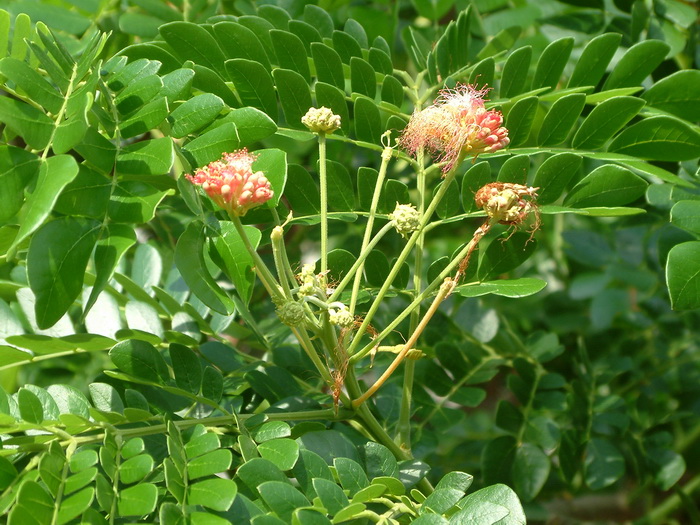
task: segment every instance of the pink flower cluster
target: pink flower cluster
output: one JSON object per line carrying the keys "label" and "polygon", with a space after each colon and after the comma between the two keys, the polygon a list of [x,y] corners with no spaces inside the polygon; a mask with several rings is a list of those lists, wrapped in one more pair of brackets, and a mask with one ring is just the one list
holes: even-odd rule
{"label": "pink flower cluster", "polygon": [[248,210],[264,203],[273,197],[274,193],[268,180],[261,171],[253,172],[251,167],[256,157],[243,149],[232,153],[225,153],[220,161],[215,161],[204,167],[197,170],[194,175],[185,175],[193,183],[199,185],[216,204],[233,215],[242,216],[246,214]]}
{"label": "pink flower cluster", "polygon": [[446,162],[443,171],[447,172],[454,166],[461,154],[475,157],[482,153],[496,151],[509,145],[508,130],[502,126],[503,116],[498,110],[486,110],[483,99],[490,89],[486,88],[478,90],[471,85],[459,84],[453,89],[442,89],[433,105],[421,111],[414,112],[399,141],[400,145],[414,156],[418,150],[424,148],[436,156],[439,162]]}

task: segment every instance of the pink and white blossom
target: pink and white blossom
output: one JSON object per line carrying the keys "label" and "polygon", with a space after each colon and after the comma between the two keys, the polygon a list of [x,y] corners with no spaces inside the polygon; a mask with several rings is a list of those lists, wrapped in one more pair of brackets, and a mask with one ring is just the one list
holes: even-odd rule
{"label": "pink and white blossom", "polygon": [[442,171],[447,172],[453,167],[461,155],[476,157],[481,153],[494,152],[509,145],[508,131],[503,125],[503,116],[500,111],[485,109],[484,98],[490,89],[478,89],[468,84],[457,84],[455,89],[442,89],[434,104],[422,110],[414,112],[399,141],[400,145],[414,156],[423,147],[435,156],[437,161],[445,163]]}
{"label": "pink and white blossom", "polygon": [[221,160],[213,162],[204,167],[199,169],[192,175],[186,175],[187,179],[193,183],[200,186],[216,204],[233,215],[242,216],[246,214],[249,209],[263,204],[273,197],[274,193],[269,181],[261,171],[253,172],[252,165],[256,157],[245,149],[242,149],[232,153],[225,153]]}

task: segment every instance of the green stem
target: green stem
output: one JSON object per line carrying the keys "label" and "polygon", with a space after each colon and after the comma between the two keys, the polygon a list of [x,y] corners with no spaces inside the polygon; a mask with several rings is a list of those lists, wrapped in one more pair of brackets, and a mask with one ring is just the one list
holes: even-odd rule
{"label": "green stem", "polygon": [[663,520],[682,503],[682,499],[681,492],[689,496],[700,487],[700,474],[696,476],[677,489],[677,492],[656,506],[643,518],[634,522],[635,525],[652,525],[662,523],[667,523]]}
{"label": "green stem", "polygon": [[[390,450],[397,460],[401,461],[413,459],[412,455],[396,444],[373,414],[367,404],[363,404],[355,408],[357,416],[361,421],[366,430],[374,437],[376,441],[385,446]],[[346,376],[346,387],[351,398],[356,398],[360,396],[361,390],[354,373],[354,369],[349,369]],[[429,481],[424,478],[416,485],[426,496],[433,492],[433,488]]]}
{"label": "green stem", "polygon": [[319,154],[319,167],[320,187],[321,243],[321,273],[327,272],[327,252],[328,230],[328,219],[327,188],[326,143],[326,135],[322,132],[318,132]]}
{"label": "green stem", "polygon": [[312,361],[321,375],[322,379],[327,383],[332,383],[333,379],[327,367],[323,362],[318,354],[307,332],[302,328],[291,327],[292,331],[307,355]]}
{"label": "green stem", "polygon": [[118,500],[120,471],[122,441],[117,439],[117,450],[115,454],[115,474],[113,479],[112,492],[112,500],[109,515],[109,521],[110,525],[114,525],[115,520]]}
{"label": "green stem", "polygon": [[[415,361],[410,360],[405,364],[404,372],[401,403],[397,426],[399,445],[406,450],[411,450],[411,427],[410,423],[412,399],[412,392],[415,368]],[[425,228],[417,239],[414,261],[414,294],[419,294],[422,287],[422,272],[425,236]],[[418,210],[422,218],[425,212],[426,180],[426,174],[424,168],[424,152],[421,148],[416,156],[419,166],[417,173],[417,187],[419,198]],[[420,318],[420,303],[411,313],[409,328],[409,333],[413,333],[418,325]]]}
{"label": "green stem", "polygon": [[[392,148],[386,147],[382,153],[382,160],[375,187],[371,203],[369,216],[367,222],[360,251],[360,254],[367,256],[369,252],[368,247],[372,233],[374,222],[383,184],[391,156]],[[355,276],[349,308],[350,313],[354,315],[358,295],[364,266],[364,257],[355,271]]]}
{"label": "green stem", "polygon": [[697,425],[687,433],[678,438],[676,444],[674,448],[679,452],[683,452],[691,446],[700,436],[700,425]]}
{"label": "green stem", "polygon": [[[270,413],[264,415],[268,421],[290,421],[323,420],[341,421],[352,417],[352,413],[348,411],[342,411],[336,416],[334,409],[322,409],[305,411]],[[216,416],[200,419],[191,419],[173,422],[181,431],[200,424],[207,427],[228,426],[235,422],[231,416]],[[167,430],[166,423],[144,427],[122,429],[116,428],[112,429],[124,439],[160,434],[165,434]],[[97,443],[104,441],[105,434],[101,433],[82,437],[72,438],[79,446]],[[258,414],[239,414],[238,418],[241,423],[252,417],[258,417]],[[63,441],[62,446],[67,445]]]}
{"label": "green stem", "polygon": [[292,300],[292,296],[290,284],[288,278],[288,272],[291,270],[284,265],[287,259],[286,254],[286,250],[284,244],[284,232],[282,226],[276,226],[273,230],[270,236],[272,244],[274,262],[278,276],[283,292],[287,299]]}
{"label": "green stem", "polygon": [[415,344],[429,322],[438,309],[440,304],[452,291],[457,283],[450,278],[446,278],[443,283],[438,294],[435,297],[430,307],[426,312],[416,329],[394,360],[376,382],[359,397],[353,400],[353,407],[359,406],[370,397],[384,384],[397,368]]}
{"label": "green stem", "polygon": [[246,249],[254,260],[255,270],[258,276],[265,287],[268,293],[274,300],[285,299],[280,291],[280,287],[269,269],[252,245],[238,216],[231,215],[231,219],[237,231],[243,242]]}
{"label": "green stem", "polygon": [[369,243],[363,251],[361,251],[359,257],[355,261],[350,269],[337,286],[332,294],[328,299],[328,303],[337,301],[341,294],[349,283],[353,278],[360,267],[365,261],[369,254],[383,237],[394,228],[392,223],[388,221],[380,230]]}
{"label": "green stem", "polygon": [[410,359],[405,362],[404,370],[401,401],[398,421],[397,425],[398,433],[398,441],[399,445],[402,449],[410,452],[411,448],[411,426],[410,421],[412,408],[412,392],[414,380],[416,360]]}
{"label": "green stem", "polygon": [[423,229],[425,228],[437,206],[447,192],[456,175],[456,170],[460,163],[461,158],[455,165],[446,175],[443,183],[435,195],[422,218],[418,229],[410,237],[396,261],[383,285],[380,289],[377,296],[370,307],[361,325],[357,331],[348,350],[349,355],[353,358],[355,350],[359,344],[362,336],[370,323],[391,285],[400,271],[403,265],[420,236]]}
{"label": "green stem", "polygon": [[[61,482],[59,485],[57,493],[55,497],[54,511],[52,516],[51,525],[54,525],[58,523],[59,510],[64,497],[65,483]],[[65,480],[69,474],[69,461],[65,461],[62,471],[61,476],[61,480]]]}
{"label": "green stem", "polygon": [[74,88],[76,79],[78,64],[74,63],[68,86],[65,93],[63,103],[56,116],[50,138],[46,147],[43,152],[41,157],[42,161],[46,159],[48,155],[49,149],[52,145],[59,127],[63,123],[68,104]]}
{"label": "green stem", "polygon": [[[483,236],[483,233],[479,235],[476,232],[472,239],[459,253],[441,273],[427,286],[425,290],[421,293],[381,332],[363,348],[350,356],[350,364],[354,363],[363,358],[389,334],[424,300],[431,295],[434,290],[451,274],[454,269],[458,267],[466,255],[473,251],[475,246]],[[482,226],[477,232],[482,231],[486,226]]]}

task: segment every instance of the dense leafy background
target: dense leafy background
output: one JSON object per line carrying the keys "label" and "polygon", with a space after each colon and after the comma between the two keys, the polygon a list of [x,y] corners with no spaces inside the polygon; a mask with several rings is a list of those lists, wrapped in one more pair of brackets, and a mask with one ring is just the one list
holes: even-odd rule
{"label": "dense leafy background", "polygon": [[[700,196],[698,189],[700,86],[697,3],[674,1],[458,1],[277,3],[133,0],[118,4],[95,0],[0,2],[1,145],[0,152],[0,410],[0,509],[13,524],[134,522],[190,523],[363,523],[380,515],[418,523],[523,523],[519,499],[531,521],[556,523],[698,521],[700,376],[697,330],[700,301]],[[509,149],[465,165],[431,225],[425,248],[425,277],[435,277],[481,222],[473,204],[473,191],[493,180],[538,185],[544,222],[533,243],[523,231],[504,243],[490,237],[480,248],[465,285],[445,304],[418,344],[426,356],[415,364],[413,460],[399,461],[385,448],[335,417],[328,391],[252,279],[251,264],[233,227],[180,176],[241,146],[260,152],[257,167],[267,171],[277,196],[269,208],[245,216],[266,260],[274,218],[295,214],[286,241],[294,262],[317,236],[316,145],[299,120],[311,105],[326,105],[342,116],[343,130],[329,140],[332,276],[339,277],[353,262],[377,174],[382,132],[402,129],[417,101],[427,105],[441,86],[470,81],[491,86],[491,104],[502,108],[512,141]],[[415,178],[405,159],[393,163],[381,197],[381,214],[416,195]],[[366,299],[381,285],[402,245],[399,235],[390,235],[368,261],[363,289]],[[398,429],[401,374],[372,401],[372,408],[392,435]],[[394,283],[394,296],[373,323],[387,326],[413,296],[408,265]],[[429,496],[414,488],[425,474],[438,488]],[[399,345],[407,334],[406,320],[386,342]]]}

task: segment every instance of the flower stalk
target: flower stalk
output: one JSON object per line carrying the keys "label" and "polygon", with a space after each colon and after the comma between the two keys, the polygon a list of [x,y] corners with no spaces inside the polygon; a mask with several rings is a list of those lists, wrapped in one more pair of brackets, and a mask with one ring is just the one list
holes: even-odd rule
{"label": "flower stalk", "polygon": [[[381,192],[389,163],[392,153],[392,148],[387,144],[381,156],[382,160],[374,190],[369,213],[360,252],[362,254],[368,254],[368,247],[372,233],[375,218]],[[354,314],[364,267],[364,257],[355,270],[355,276],[353,284],[351,299],[349,307],[350,312]],[[388,138],[388,133],[385,133],[382,138]]]}
{"label": "flower stalk", "polygon": [[456,285],[456,281],[451,278],[446,278],[443,283],[433,301],[409,339],[394,360],[376,382],[359,397],[352,401],[352,406],[356,407],[362,404],[380,388],[398,367],[415,344],[425,328],[436,312],[441,302],[452,292]]}

